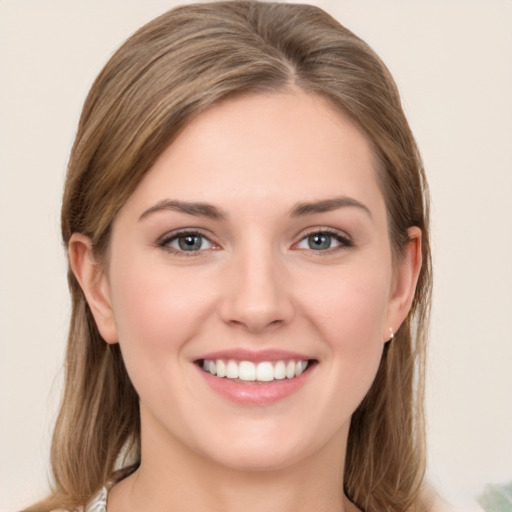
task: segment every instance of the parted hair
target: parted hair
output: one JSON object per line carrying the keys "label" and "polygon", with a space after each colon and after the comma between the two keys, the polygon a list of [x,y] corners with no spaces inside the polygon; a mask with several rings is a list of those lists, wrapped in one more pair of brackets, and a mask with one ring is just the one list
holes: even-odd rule
{"label": "parted hair", "polygon": [[[314,6],[237,0],[182,6],[169,11],[141,28],[116,51],[94,82],[85,102],[69,161],[61,214],[63,243],[66,247],[73,232],[89,236],[100,264],[108,249],[111,227],[117,213],[162,152],[194,118],[213,105],[238,95],[279,92],[295,87],[327,99],[330,105],[358,125],[370,140],[375,155],[377,178],[387,206],[390,242],[397,262],[408,240],[407,229],[417,225],[422,231],[422,266],[411,311],[392,341],[386,344],[375,382],[351,419],[343,483],[347,496],[364,512],[409,512],[423,510],[422,489],[425,466],[425,449],[423,408],[425,351],[431,293],[431,272],[428,191],[420,155],[402,108],[397,88],[387,68],[370,47],[320,8]],[[140,423],[138,397],[127,374],[118,345],[109,345],[102,339],[77,280],[70,270],[68,276],[72,307],[65,366],[65,388],[51,446],[52,490],[49,497],[25,510],[31,512],[64,508],[74,510],[86,503],[107,481],[130,469],[128,459],[135,462],[140,456]]]}

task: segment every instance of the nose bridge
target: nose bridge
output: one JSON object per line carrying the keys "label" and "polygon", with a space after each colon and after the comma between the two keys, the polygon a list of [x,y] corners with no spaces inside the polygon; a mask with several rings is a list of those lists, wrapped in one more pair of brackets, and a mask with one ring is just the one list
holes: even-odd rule
{"label": "nose bridge", "polygon": [[223,319],[228,323],[243,326],[251,332],[261,331],[273,326],[287,323],[293,315],[293,306],[284,263],[278,252],[270,241],[253,238],[249,243],[243,244],[234,252],[230,265],[230,284],[227,288],[222,309]]}

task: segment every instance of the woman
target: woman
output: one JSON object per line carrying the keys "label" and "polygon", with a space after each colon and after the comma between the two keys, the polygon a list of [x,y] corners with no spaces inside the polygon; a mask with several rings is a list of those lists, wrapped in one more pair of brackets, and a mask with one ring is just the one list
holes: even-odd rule
{"label": "woman", "polygon": [[241,1],[192,5],[172,10],[142,28],[117,51],[96,80],[86,100],[70,160],[62,211],[62,230],[70,261],[69,280],[73,303],[67,358],[66,389],[53,440],[52,461],[55,483],[51,497],[27,510],[77,509],[102,510],[108,501],[108,512],[139,510],[332,510],[340,511],[423,510],[427,506],[422,491],[424,452],[422,407],[424,350],[431,287],[427,191],[421,161],[390,73],[368,46],[317,7]]}

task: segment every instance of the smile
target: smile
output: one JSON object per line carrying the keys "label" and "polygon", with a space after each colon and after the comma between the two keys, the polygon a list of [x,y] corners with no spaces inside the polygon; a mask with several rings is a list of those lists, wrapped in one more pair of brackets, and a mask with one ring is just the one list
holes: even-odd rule
{"label": "smile", "polygon": [[230,401],[243,406],[267,406],[292,396],[299,392],[313,377],[319,364],[319,360],[315,358],[308,358],[309,354],[294,352],[278,349],[253,350],[241,348],[236,348],[203,354],[193,361],[202,379],[214,393]]}
{"label": "smile", "polygon": [[270,382],[277,380],[292,379],[299,376],[309,367],[310,360],[293,360],[265,361],[255,362],[244,360],[240,361],[217,359],[203,359],[201,365],[202,369],[206,372],[217,377],[249,382]]}

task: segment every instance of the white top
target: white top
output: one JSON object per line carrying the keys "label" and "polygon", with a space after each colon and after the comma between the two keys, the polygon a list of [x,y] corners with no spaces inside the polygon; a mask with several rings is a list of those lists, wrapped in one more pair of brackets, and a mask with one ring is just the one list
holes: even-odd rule
{"label": "white top", "polygon": [[103,487],[101,491],[92,499],[86,507],[84,512],[106,512],[107,499],[108,491],[106,487]]}

